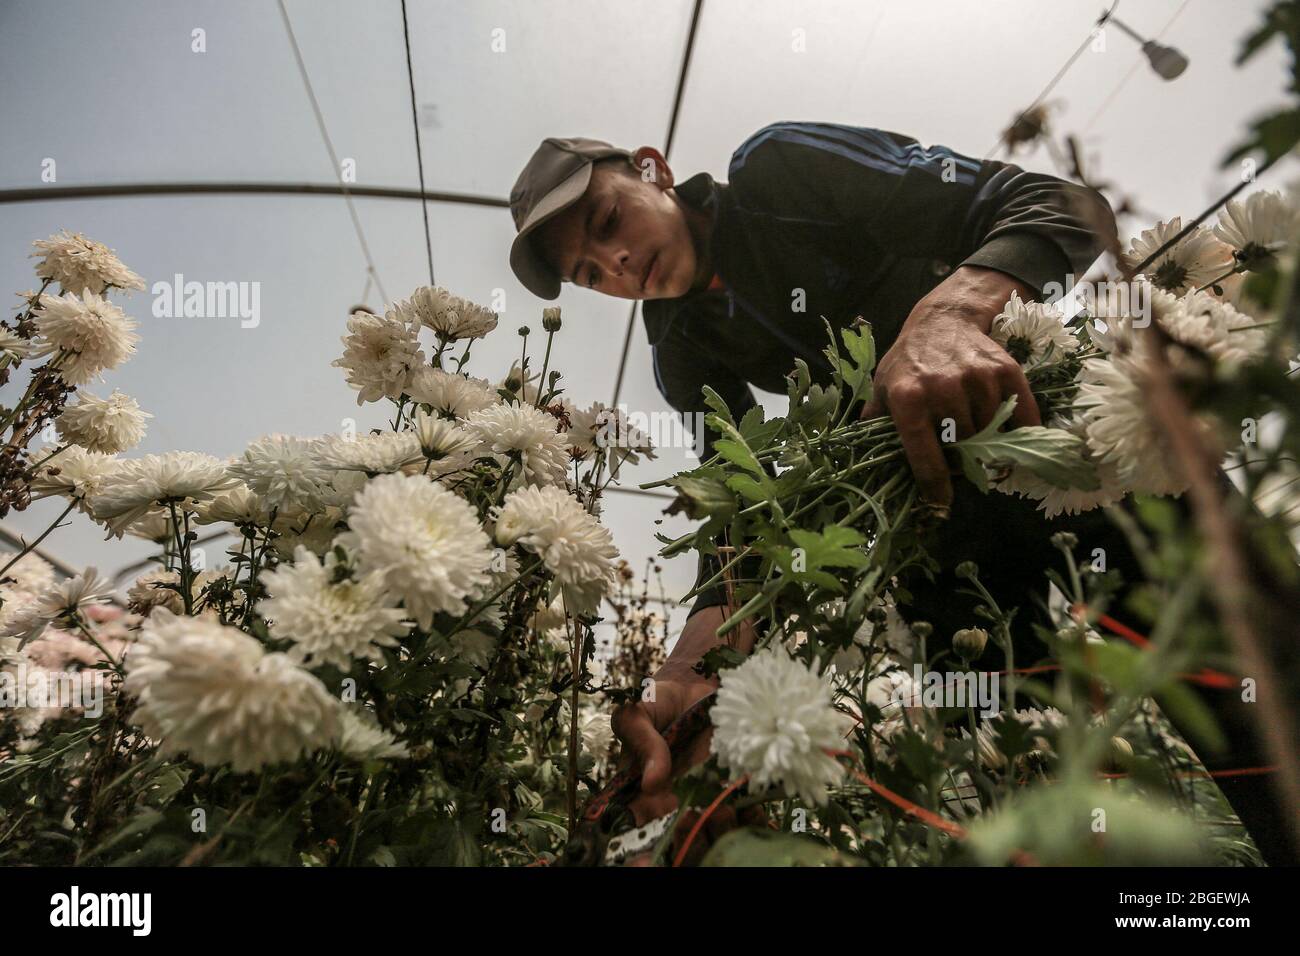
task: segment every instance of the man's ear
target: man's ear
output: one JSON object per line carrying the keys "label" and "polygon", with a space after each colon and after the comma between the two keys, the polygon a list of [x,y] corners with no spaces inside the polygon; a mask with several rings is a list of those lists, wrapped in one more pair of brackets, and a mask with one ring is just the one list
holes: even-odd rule
{"label": "man's ear", "polygon": [[672,171],[662,153],[653,147],[649,146],[642,146],[633,152],[632,161],[642,181],[656,184],[661,189],[671,188],[674,184],[674,179]]}

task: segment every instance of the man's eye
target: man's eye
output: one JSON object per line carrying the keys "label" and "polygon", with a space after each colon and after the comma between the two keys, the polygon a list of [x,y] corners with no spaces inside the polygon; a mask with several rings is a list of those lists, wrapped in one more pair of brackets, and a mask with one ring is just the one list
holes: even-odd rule
{"label": "man's eye", "polygon": [[615,206],[606,218],[602,228],[602,235],[607,238],[611,235],[617,223],[618,217],[618,210]]}

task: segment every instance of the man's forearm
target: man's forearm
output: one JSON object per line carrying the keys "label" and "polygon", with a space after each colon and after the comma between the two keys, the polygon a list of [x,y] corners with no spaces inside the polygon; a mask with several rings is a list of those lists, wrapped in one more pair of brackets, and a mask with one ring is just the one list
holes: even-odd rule
{"label": "man's forearm", "polygon": [[1004,308],[1012,293],[1016,291],[1026,302],[1036,298],[1039,293],[1009,274],[990,268],[967,265],[958,268],[917,303],[903,327],[943,317],[959,318],[973,325],[985,334],[989,333],[993,318]]}
{"label": "man's forearm", "polygon": [[719,637],[716,632],[727,617],[725,605],[704,608],[690,616],[670,655],[655,676],[662,680],[704,680],[693,668],[713,648],[728,642],[728,636],[734,636],[736,649],[742,653],[748,654],[753,646],[756,636],[752,624],[746,620],[726,636]]}

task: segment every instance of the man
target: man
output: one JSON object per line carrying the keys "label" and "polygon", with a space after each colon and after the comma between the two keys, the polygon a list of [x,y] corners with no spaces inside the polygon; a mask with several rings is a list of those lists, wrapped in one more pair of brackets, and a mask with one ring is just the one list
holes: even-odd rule
{"label": "man", "polygon": [[[837,331],[860,315],[870,322],[879,352],[874,401],[862,415],[891,414],[923,499],[952,516],[938,529],[932,550],[944,571],[933,581],[909,580],[917,615],[931,621],[940,637],[977,623],[952,571],[960,560],[976,560],[986,586],[1020,606],[1017,663],[1042,655],[1043,644],[1032,647],[1030,594],[1046,594],[1045,569],[1061,562],[1049,539],[1054,530],[1073,530],[1087,547],[1104,547],[1128,581],[1139,573],[1126,542],[1099,512],[1046,522],[1029,501],[998,494],[983,496],[968,481],[953,481],[939,438],[940,424],[951,418],[959,440],[983,427],[1008,395],[1018,397],[1013,425],[1040,424],[1036,404],[1020,366],[987,333],[1013,291],[1026,300],[1040,299],[1044,287],[1086,273],[1103,247],[1093,227],[1113,223],[1108,205],[1094,191],[1007,164],[977,160],[891,132],[823,123],[783,122],[760,129],[733,153],[725,185],[702,173],[680,182],[660,152],[646,145],[630,152],[590,139],[545,139],[511,191],[511,208],[518,231],[509,258],[521,283],[543,299],[555,299],[564,280],[616,297],[641,300],[658,387],[680,413],[705,412],[701,389],[709,384],[739,417],[755,402],[750,385],[780,393],[797,357],[806,360],[816,380],[829,379],[823,316]],[[642,767],[642,794],[635,809],[642,819],[671,810],[671,757],[660,732],[689,705],[715,689],[691,668],[716,641],[723,598],[717,589],[697,600],[675,649],[656,679],[656,701],[623,708],[615,716],[615,730]],[[746,647],[755,638],[751,627],[741,635]],[[703,436],[706,457],[716,435]]]}

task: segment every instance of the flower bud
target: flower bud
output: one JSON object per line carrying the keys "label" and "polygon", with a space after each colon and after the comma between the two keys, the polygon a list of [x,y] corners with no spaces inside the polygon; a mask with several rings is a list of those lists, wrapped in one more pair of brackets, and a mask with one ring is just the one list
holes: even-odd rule
{"label": "flower bud", "polygon": [[988,632],[980,628],[968,628],[958,630],[953,634],[952,641],[953,648],[960,658],[966,661],[972,661],[979,658],[985,650],[989,637]]}
{"label": "flower bud", "polygon": [[527,326],[521,326],[518,330],[518,334],[522,337],[527,337],[530,333],[531,329]]}
{"label": "flower bud", "polygon": [[542,317],[542,324],[545,331],[549,333],[553,333],[559,331],[561,327],[561,309],[558,307],[548,307],[543,310]]}
{"label": "flower bud", "polygon": [[922,621],[918,621],[910,624],[910,629],[913,635],[919,639],[926,639],[933,633],[933,626],[928,622]]}
{"label": "flower bud", "polygon": [[955,569],[955,573],[958,578],[965,579],[974,579],[978,574],[978,566],[975,562],[967,560],[958,564]]}
{"label": "flower bud", "polygon": [[1059,549],[1067,549],[1071,550],[1078,546],[1078,539],[1076,535],[1070,532],[1062,531],[1052,535],[1050,540],[1053,546]]}
{"label": "flower bud", "polygon": [[1110,739],[1110,751],[1105,762],[1105,768],[1107,772],[1116,773],[1124,773],[1131,767],[1134,755],[1133,749],[1130,743],[1123,737],[1115,736]]}

